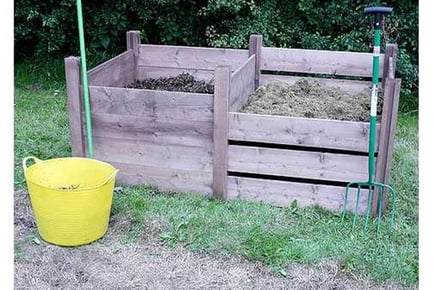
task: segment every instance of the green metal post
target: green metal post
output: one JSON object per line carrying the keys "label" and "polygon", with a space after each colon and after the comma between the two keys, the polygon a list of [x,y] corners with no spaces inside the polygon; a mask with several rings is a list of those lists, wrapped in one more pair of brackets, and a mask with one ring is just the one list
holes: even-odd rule
{"label": "green metal post", "polygon": [[85,46],[84,31],[83,24],[82,7],[81,0],[77,0],[77,14],[78,20],[79,38],[80,44],[81,66],[81,70],[84,100],[85,114],[87,138],[88,152],[88,157],[93,158],[94,154],[93,149],[93,139],[91,119],[91,113],[90,106],[89,93],[87,73]]}

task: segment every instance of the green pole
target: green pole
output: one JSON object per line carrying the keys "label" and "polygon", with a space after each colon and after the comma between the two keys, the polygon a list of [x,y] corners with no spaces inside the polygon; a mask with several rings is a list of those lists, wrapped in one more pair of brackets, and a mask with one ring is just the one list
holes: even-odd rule
{"label": "green pole", "polygon": [[371,100],[370,120],[369,149],[369,162],[368,166],[369,170],[369,181],[370,185],[374,180],[375,160],[374,154],[375,150],[376,136],[376,123],[377,107],[378,91],[378,87],[380,56],[380,52],[381,28],[374,28],[374,34],[373,63],[372,81]]}
{"label": "green pole", "polygon": [[80,43],[81,67],[82,82],[83,88],[84,100],[85,114],[87,138],[88,152],[88,157],[93,158],[94,154],[93,153],[93,139],[91,119],[91,115],[88,84],[87,74],[86,57],[85,48],[84,31],[83,24],[82,7],[81,0],[77,0],[77,15],[78,19],[79,39]]}

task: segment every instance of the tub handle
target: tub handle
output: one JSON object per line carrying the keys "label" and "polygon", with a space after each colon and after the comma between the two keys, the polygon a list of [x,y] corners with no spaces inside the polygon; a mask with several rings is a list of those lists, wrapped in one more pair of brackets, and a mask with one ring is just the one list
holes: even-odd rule
{"label": "tub handle", "polygon": [[40,162],[41,162],[43,161],[33,156],[27,156],[29,157],[25,157],[22,162],[23,169],[24,173],[25,174],[28,168],[27,163],[28,160],[34,160],[32,161],[36,164]]}

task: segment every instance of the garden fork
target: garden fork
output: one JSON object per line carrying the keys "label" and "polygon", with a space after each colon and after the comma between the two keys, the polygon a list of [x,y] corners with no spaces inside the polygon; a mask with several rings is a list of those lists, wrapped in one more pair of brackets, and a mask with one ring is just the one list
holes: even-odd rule
{"label": "garden fork", "polygon": [[347,205],[349,191],[351,187],[357,187],[357,191],[355,208],[352,229],[353,230],[356,225],[358,216],[361,188],[368,188],[368,203],[366,213],[365,226],[365,230],[367,229],[369,218],[371,214],[373,193],[376,189],[378,193],[377,206],[378,210],[377,221],[377,234],[379,233],[381,224],[383,203],[385,190],[385,188],[392,199],[391,226],[393,226],[395,210],[396,197],[394,189],[389,185],[377,182],[374,181],[374,176],[375,162],[374,155],[376,140],[376,120],[377,108],[378,86],[380,56],[381,28],[383,20],[383,15],[391,13],[393,8],[388,7],[368,7],[363,10],[365,14],[374,14],[374,36],[373,59],[372,80],[372,84],[370,104],[370,116],[369,139],[368,181],[352,181],[347,184],[345,193],[342,217],[344,221]]}

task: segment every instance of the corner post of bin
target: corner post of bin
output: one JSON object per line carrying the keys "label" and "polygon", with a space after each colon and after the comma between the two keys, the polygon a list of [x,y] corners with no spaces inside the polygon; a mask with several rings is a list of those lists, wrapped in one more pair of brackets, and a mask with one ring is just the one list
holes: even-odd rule
{"label": "corner post of bin", "polygon": [[260,69],[261,53],[263,40],[263,36],[259,33],[255,33],[250,36],[249,41],[249,57],[255,54],[255,89],[257,89],[259,85],[260,77]]}
{"label": "corner post of bin", "polygon": [[65,67],[67,100],[70,124],[70,136],[72,156],[77,157],[85,157],[86,155],[85,137],[84,130],[83,105],[80,69],[80,58],[78,57],[71,56],[64,59]]}
{"label": "corner post of bin", "polygon": [[141,42],[140,31],[134,30],[130,30],[132,31],[127,31],[126,36],[126,45],[127,51],[129,50],[133,50],[134,60],[134,78],[137,78],[138,70],[138,61],[140,53],[140,46]]}
{"label": "corner post of bin", "polygon": [[[376,159],[375,180],[378,182],[388,184],[390,179],[390,174],[394,144],[395,133],[397,121],[401,79],[395,79],[396,63],[398,48],[397,44],[387,44],[383,66],[383,77],[382,81],[383,91],[383,98],[382,115],[380,124],[380,128],[377,161]],[[375,190],[373,197],[373,209],[372,214],[376,217],[378,210],[377,200],[378,202],[379,191]],[[387,202],[387,190],[386,188],[383,205],[382,212],[385,213]]]}
{"label": "corner post of bin", "polygon": [[214,117],[213,124],[213,182],[212,186],[213,192],[213,196],[224,200],[227,199],[227,182],[228,160],[228,125],[229,101],[230,93],[231,71],[231,66],[218,66],[215,70],[214,99],[213,106]]}

